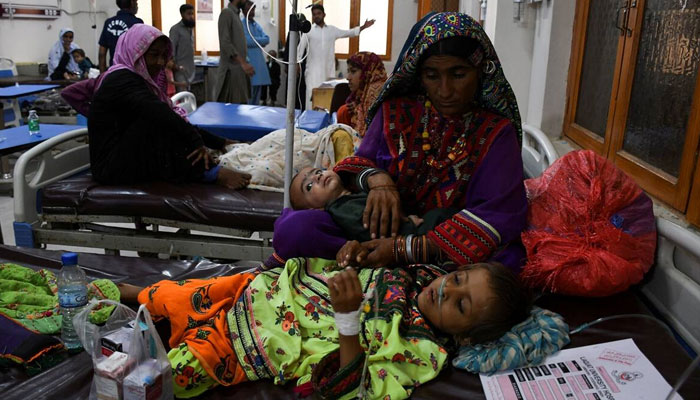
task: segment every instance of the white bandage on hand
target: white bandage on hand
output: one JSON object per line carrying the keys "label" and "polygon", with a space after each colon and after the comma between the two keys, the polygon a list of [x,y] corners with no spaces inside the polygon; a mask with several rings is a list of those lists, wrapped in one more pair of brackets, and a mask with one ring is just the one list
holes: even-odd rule
{"label": "white bandage on hand", "polygon": [[335,313],[335,323],[339,333],[344,336],[354,336],[359,334],[360,325],[359,316],[359,310],[346,313]]}

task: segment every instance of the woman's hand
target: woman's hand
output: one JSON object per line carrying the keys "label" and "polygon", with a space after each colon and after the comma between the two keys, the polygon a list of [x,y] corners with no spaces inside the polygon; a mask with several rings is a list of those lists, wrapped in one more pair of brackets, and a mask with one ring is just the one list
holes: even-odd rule
{"label": "woman's hand", "polygon": [[198,148],[188,155],[186,159],[192,160],[192,165],[194,165],[202,159],[204,163],[205,170],[209,170],[209,164],[214,165],[215,162],[210,154],[206,148],[203,146]]}
{"label": "woman's hand", "polygon": [[348,241],[339,251],[336,256],[336,261],[339,266],[344,267],[355,265],[362,265],[364,260],[368,254],[368,250],[357,241]]}
{"label": "woman's hand", "polygon": [[362,243],[362,247],[369,252],[366,256],[361,264],[364,267],[382,267],[393,264],[395,261],[393,251],[395,238],[384,238],[382,239],[377,239]]}
{"label": "woman's hand", "polygon": [[253,77],[251,76],[255,75],[255,70],[253,66],[249,63],[244,61],[244,62],[241,63],[243,71],[249,77]]}
{"label": "woman's hand", "polygon": [[368,182],[370,189],[366,206],[363,215],[363,225],[365,229],[369,229],[370,234],[373,239],[394,236],[398,233],[401,217],[400,197],[394,182],[388,174],[384,173],[379,173],[369,177]]}
{"label": "woman's hand", "polygon": [[328,279],[328,286],[331,297],[331,303],[336,313],[346,313],[358,310],[363,299],[363,294],[360,282],[356,271],[351,268],[347,268]]}

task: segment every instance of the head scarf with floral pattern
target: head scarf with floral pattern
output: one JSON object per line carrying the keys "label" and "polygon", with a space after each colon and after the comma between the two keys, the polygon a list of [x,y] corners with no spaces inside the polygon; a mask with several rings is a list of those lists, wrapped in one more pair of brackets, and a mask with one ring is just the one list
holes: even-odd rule
{"label": "head scarf with floral pattern", "polygon": [[383,63],[379,56],[371,52],[360,52],[355,54],[348,59],[348,63],[360,68],[361,72],[360,79],[360,83],[358,89],[351,93],[346,102],[351,119],[351,126],[359,132],[360,136],[364,136],[367,129],[367,115],[370,107],[377,97],[387,79],[386,71]]}
{"label": "head scarf with floral pattern", "polygon": [[475,56],[470,57],[470,61],[477,61],[482,71],[477,95],[475,100],[479,107],[509,119],[517,131],[519,139],[522,135],[521,119],[514,92],[505,77],[502,67],[492,43],[479,23],[466,14],[451,12],[431,13],[427,15],[413,27],[398,59],[393,72],[385,84],[377,98],[369,110],[367,120],[371,120],[384,101],[390,98],[421,93],[419,69],[423,54],[433,45],[443,39],[454,37],[464,37],[476,41],[480,46]]}

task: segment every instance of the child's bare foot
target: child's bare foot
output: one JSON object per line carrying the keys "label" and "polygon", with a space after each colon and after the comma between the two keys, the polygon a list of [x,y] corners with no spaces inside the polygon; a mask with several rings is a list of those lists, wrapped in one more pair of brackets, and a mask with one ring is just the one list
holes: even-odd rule
{"label": "child's bare foot", "polygon": [[226,168],[221,168],[218,173],[218,176],[216,182],[217,184],[234,190],[241,189],[245,188],[250,183],[251,175],[247,173],[240,172],[231,170]]}
{"label": "child's bare foot", "polygon": [[120,298],[122,303],[130,303],[134,304],[138,303],[138,295],[143,289],[143,287],[133,285],[124,283],[117,284],[120,294]]}

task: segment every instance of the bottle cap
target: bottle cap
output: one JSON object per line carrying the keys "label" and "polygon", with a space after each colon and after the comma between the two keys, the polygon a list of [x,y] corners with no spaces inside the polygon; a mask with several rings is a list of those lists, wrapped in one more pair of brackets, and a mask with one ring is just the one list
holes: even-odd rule
{"label": "bottle cap", "polygon": [[69,253],[63,253],[61,259],[62,263],[64,266],[68,266],[77,265],[78,261],[78,256],[77,254],[72,252],[67,252]]}

